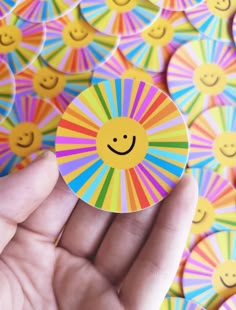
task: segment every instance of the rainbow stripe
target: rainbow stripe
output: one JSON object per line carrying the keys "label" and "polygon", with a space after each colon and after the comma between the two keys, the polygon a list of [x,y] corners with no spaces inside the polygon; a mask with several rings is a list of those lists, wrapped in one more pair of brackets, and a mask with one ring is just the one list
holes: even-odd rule
{"label": "rainbow stripe", "polygon": [[173,297],[171,298],[166,298],[160,308],[160,310],[207,310],[200,305],[194,302],[183,298]]}
{"label": "rainbow stripe", "polygon": [[41,150],[42,151],[40,151],[33,153],[26,157],[18,164],[14,167],[13,168],[11,171],[11,173],[17,172],[25,168],[31,163],[35,160],[41,155],[45,152]]}
{"label": "rainbow stripe", "polygon": [[[230,105],[234,106],[236,101],[236,80],[235,76],[236,68],[236,49],[226,44],[210,40],[200,40],[198,41],[190,42],[180,47],[172,57],[168,66],[167,75],[167,81],[169,90],[172,97],[175,102],[183,112],[189,114],[189,125],[202,112],[210,108],[215,106]],[[218,65],[224,72],[226,77],[226,85],[222,92],[215,95],[212,95],[201,92],[197,87],[193,79],[194,73],[197,68],[206,63],[210,63]]]}
{"label": "rainbow stripe", "polygon": [[[131,35],[121,38],[121,41],[119,47],[122,52],[128,60],[136,66],[146,70],[157,72],[161,72],[167,70],[167,65],[173,53],[183,44],[190,40],[194,40],[199,39],[199,33],[190,23],[185,16],[184,12],[174,12],[163,10],[159,18],[167,20],[169,23],[169,27],[171,27],[173,32],[173,36],[168,43],[164,44],[162,42],[163,39],[160,40],[156,39],[156,43],[155,45],[144,38],[143,32]],[[150,32],[158,26],[155,24],[158,19],[151,25],[146,29],[145,28],[145,33],[149,31]]]}
{"label": "rainbow stripe", "polygon": [[[81,19],[81,16],[79,10],[79,6],[66,15],[56,20],[46,23],[46,40],[41,55],[48,64],[59,71],[71,74],[72,73],[81,73],[85,71],[90,71],[94,69],[102,63],[112,55],[118,44],[118,38],[113,36],[108,36],[96,31],[93,39],[87,46],[78,48],[73,48],[67,45],[63,40],[62,33],[66,25],[71,22]],[[95,31],[91,28],[90,28],[92,32]]]}
{"label": "rainbow stripe", "polygon": [[[133,64],[128,61],[118,48],[113,55],[103,64],[93,71],[92,80],[92,84],[96,84],[103,81],[111,79],[124,78],[134,78],[143,80],[139,78],[142,77],[144,81],[148,82],[155,85],[162,90],[167,93],[168,91],[164,73],[158,73],[148,72],[141,69],[137,69]],[[135,75],[135,70],[132,77],[129,77],[129,72],[136,68],[138,71],[138,76]]]}
{"label": "rainbow stripe", "polygon": [[[188,136],[184,122],[179,111],[169,97],[157,88],[143,82],[128,79],[122,80],[118,79],[103,82],[95,85],[81,93],[67,108],[59,125],[56,141],[56,153],[60,171],[65,181],[75,194],[89,204],[103,210],[126,213],[140,210],[155,204],[168,195],[183,173],[188,155]],[[101,127],[112,118],[126,117],[134,120],[143,126],[148,138],[148,150],[142,162],[129,169],[118,169],[111,167],[102,160],[97,152],[96,139]]]}
{"label": "rainbow stripe", "polygon": [[236,15],[235,13],[233,21],[232,30],[233,38],[236,45]]}
{"label": "rainbow stripe", "polygon": [[191,144],[189,160],[189,166],[192,168],[207,168],[213,170],[218,173],[221,174],[223,178],[227,179],[235,184],[236,167],[230,167],[222,165],[217,159],[214,153],[214,142],[217,136],[224,132],[236,132],[236,108],[228,106],[223,107],[216,107],[208,110],[201,114],[193,123],[190,128],[191,140]]}
{"label": "rainbow stripe", "polygon": [[14,100],[15,92],[15,84],[14,77],[10,69],[6,63],[2,61],[0,61],[0,123],[5,119],[10,112],[12,108]]}
{"label": "rainbow stripe", "polygon": [[213,285],[213,277],[215,269],[220,263],[231,260],[236,260],[236,232],[221,232],[208,236],[195,246],[189,257],[185,266],[183,282],[184,292],[186,298],[191,299],[203,305],[206,309],[211,310],[218,309],[224,300],[224,298],[217,293]]}
{"label": "rainbow stripe", "polygon": [[236,309],[236,295],[234,295],[227,300],[220,306],[218,310],[231,310]]}
{"label": "rainbow stripe", "polygon": [[197,169],[188,169],[187,173],[192,175],[196,180],[198,184],[199,196],[206,199],[211,203],[214,208],[214,221],[212,225],[209,230],[204,232],[200,234],[195,234],[191,233],[188,239],[187,246],[191,249],[200,241],[207,236],[213,233],[221,231],[225,231],[236,230],[236,194],[235,190],[233,186],[229,181],[225,179],[220,175],[210,170],[195,168]]}
{"label": "rainbow stripe", "polygon": [[9,143],[9,138],[13,129],[18,125],[25,122],[29,122],[35,124],[41,133],[42,135],[42,140],[40,150],[52,150],[54,147],[55,136],[57,127],[61,117],[61,115],[59,111],[47,101],[36,97],[18,97],[17,95],[12,111],[2,124],[0,124],[0,176],[6,175],[18,164],[23,160],[23,157],[16,155],[12,150]]}
{"label": "rainbow stripe", "polygon": [[21,71],[36,59],[40,53],[44,43],[44,24],[34,24],[23,20],[12,13],[8,15],[4,18],[0,20],[0,27],[9,25],[16,26],[21,32],[22,36],[22,40],[15,49],[8,53],[0,53],[0,59],[1,59],[8,63],[13,73],[17,73]]}
{"label": "rainbow stripe", "polygon": [[57,1],[53,0],[25,0],[20,2],[17,6],[15,10],[15,13],[24,19],[29,21],[33,23],[39,23],[47,21],[50,21],[59,17],[65,14],[72,9],[77,5],[78,5],[81,0],[61,0]]}
{"label": "rainbow stripe", "polygon": [[[46,94],[43,98],[51,101],[59,110],[63,112],[66,108],[78,94],[90,86],[91,72],[86,72],[76,75],[72,74],[72,75],[65,74],[54,69],[49,70],[53,76],[60,80],[60,77],[63,76],[64,86],[62,90],[53,96],[47,97]],[[17,95],[22,96],[36,96],[41,97],[37,91],[34,87],[34,79],[38,72],[45,67],[50,68],[42,59],[43,58],[39,57],[29,66],[21,72],[15,75],[16,89]]]}
{"label": "rainbow stripe", "polygon": [[[231,25],[233,16],[223,18],[216,15],[209,9],[207,1],[192,9],[186,10],[186,15],[189,20],[195,28],[199,30],[200,33],[211,39],[224,42],[231,43],[232,39],[229,25]],[[231,5],[236,7],[236,3],[232,0]]]}
{"label": "rainbow stripe", "polygon": [[[185,265],[188,257],[190,253],[188,249],[186,248],[183,253],[181,261],[179,265],[178,270],[175,277],[173,282],[168,292],[168,296],[175,297],[184,297],[182,282],[183,274]],[[178,307],[177,309],[179,309]]]}
{"label": "rainbow stripe", "polygon": [[158,5],[162,8],[164,8],[173,11],[183,11],[186,9],[197,6],[205,0],[149,0],[152,2]]}
{"label": "rainbow stripe", "polygon": [[106,0],[87,0],[81,2],[81,11],[85,18],[92,26],[100,31],[108,34],[117,35],[126,35],[136,33],[141,31],[153,22],[160,10],[157,6],[153,5],[151,2],[144,0],[137,0],[136,6],[132,9],[127,9],[127,11],[121,13],[110,9],[108,5]]}
{"label": "rainbow stripe", "polygon": [[12,11],[16,4],[18,0],[1,0],[0,5],[0,18],[3,18],[4,17]]}

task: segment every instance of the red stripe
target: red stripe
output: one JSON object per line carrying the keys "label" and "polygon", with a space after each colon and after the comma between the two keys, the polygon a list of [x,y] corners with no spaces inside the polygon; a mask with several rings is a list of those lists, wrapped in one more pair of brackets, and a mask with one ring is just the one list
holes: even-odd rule
{"label": "red stripe", "polygon": [[141,185],[139,180],[134,169],[132,169],[134,168],[130,169],[130,174],[133,181],[134,187],[136,191],[140,204],[142,209],[147,207],[149,206],[149,202],[147,198],[143,189],[142,185]]}
{"label": "red stripe", "polygon": [[59,126],[63,128],[71,130],[77,132],[94,137],[98,136],[97,135],[97,132],[95,132],[91,130],[81,126],[73,123],[66,120],[62,119]]}

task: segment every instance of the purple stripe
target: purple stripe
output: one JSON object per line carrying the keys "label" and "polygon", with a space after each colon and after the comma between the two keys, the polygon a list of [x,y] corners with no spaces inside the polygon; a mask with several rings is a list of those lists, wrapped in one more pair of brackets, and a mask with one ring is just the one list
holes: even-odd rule
{"label": "purple stripe", "polygon": [[141,172],[139,167],[136,167],[135,170],[144,184],[144,185],[150,194],[154,203],[157,203],[159,200],[157,196],[155,194],[150,186],[147,182],[145,178],[142,174],[142,172]]}
{"label": "purple stripe", "polygon": [[137,93],[135,99],[132,110],[130,116],[132,118],[133,118],[137,107],[141,96],[144,88],[145,84],[144,82],[140,82]]}
{"label": "purple stripe", "polygon": [[156,94],[158,91],[159,90],[155,87],[151,87],[143,102],[143,103],[140,108],[134,119],[137,121],[139,121],[141,117],[142,117],[144,113],[147,109],[151,102],[153,98]]}
{"label": "purple stripe", "polygon": [[95,160],[99,157],[97,153],[86,157],[77,159],[60,165],[60,171],[63,176],[64,176],[77,169]]}
{"label": "purple stripe", "polygon": [[157,182],[154,178],[145,168],[142,164],[139,164],[138,166],[141,170],[143,172],[153,185],[158,191],[162,196],[163,197],[165,197],[167,194],[166,190]]}
{"label": "purple stripe", "polygon": [[123,111],[122,116],[123,116],[127,117],[129,113],[129,109],[131,97],[132,91],[133,81],[128,79],[129,80],[125,80],[124,84],[123,99]]}
{"label": "purple stripe", "polygon": [[91,139],[75,138],[58,136],[56,139],[56,144],[96,144],[96,140],[95,139]]}
{"label": "purple stripe", "polygon": [[96,149],[96,147],[89,147],[87,148],[75,149],[73,150],[59,151],[56,152],[57,157],[61,157],[73,155],[78,154],[89,152],[95,151]]}

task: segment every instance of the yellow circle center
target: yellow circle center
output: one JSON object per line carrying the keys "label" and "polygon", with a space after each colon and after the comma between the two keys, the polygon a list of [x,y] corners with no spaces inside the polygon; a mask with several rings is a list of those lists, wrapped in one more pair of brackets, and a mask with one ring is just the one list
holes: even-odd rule
{"label": "yellow circle center", "polygon": [[229,260],[222,263],[221,263],[217,266],[213,275],[213,286],[216,292],[221,296],[225,298],[227,298],[231,296],[232,295],[236,294],[236,261],[232,260]]}
{"label": "yellow circle center", "polygon": [[35,74],[33,78],[33,87],[37,94],[42,97],[52,98],[56,96],[62,92],[65,86],[66,80],[65,76],[61,73],[57,72],[49,67],[44,67],[38,71],[39,72]]}
{"label": "yellow circle center", "polygon": [[131,11],[137,4],[137,0],[106,0],[107,6],[113,11],[115,11],[121,13]]}
{"label": "yellow circle center", "polygon": [[17,48],[19,44],[22,40],[22,34],[21,30],[17,27],[13,25],[5,25],[0,27],[0,53],[7,53],[11,52]]}
{"label": "yellow circle center", "polygon": [[141,69],[137,68],[131,68],[122,73],[122,77],[121,75],[122,79],[126,79],[128,78],[141,81],[147,81],[145,82],[149,83],[153,84],[153,80],[150,74],[149,74],[145,71]]}
{"label": "yellow circle center", "polygon": [[214,208],[212,204],[207,199],[203,197],[199,197],[198,202],[197,208],[195,214],[192,224],[191,229],[191,233],[196,234],[200,234],[209,230],[211,227],[214,221]]}
{"label": "yellow circle center", "polygon": [[98,133],[97,140],[97,150],[101,158],[105,163],[114,168],[121,169],[128,169],[134,167],[140,163],[144,158],[147,152],[148,146],[148,138],[145,129],[139,123],[134,120],[127,117],[121,117],[112,119],[105,123],[101,128]]}
{"label": "yellow circle center", "polygon": [[226,85],[226,76],[224,71],[218,65],[210,63],[206,63],[201,65],[195,70],[194,75],[194,80],[195,84],[199,91],[205,94],[212,95],[216,95],[222,92],[224,89]]}
{"label": "yellow circle center", "polygon": [[209,9],[212,13],[218,17],[223,18],[227,18],[233,15],[236,9],[236,4],[235,0],[207,0],[207,4]]}
{"label": "yellow circle center", "polygon": [[153,46],[164,46],[168,44],[168,43],[172,41],[174,34],[174,29],[171,23],[167,20],[163,18],[158,18],[155,22],[142,33],[144,40]]}
{"label": "yellow circle center", "polygon": [[40,131],[37,126],[33,123],[28,122],[24,122],[14,127],[9,137],[9,144],[12,151],[13,152],[17,155],[23,157],[25,157],[34,152],[39,150],[41,146],[42,138],[41,132]]}
{"label": "yellow circle center", "polygon": [[214,153],[217,159],[222,165],[230,167],[235,167],[236,165],[236,133],[234,132],[224,132],[216,137],[213,148],[214,149]]}
{"label": "yellow circle center", "polygon": [[89,43],[93,41],[95,33],[95,31],[88,23],[81,19],[76,21],[68,23],[63,30],[62,35],[64,41],[67,46],[74,48],[79,48],[87,46]]}

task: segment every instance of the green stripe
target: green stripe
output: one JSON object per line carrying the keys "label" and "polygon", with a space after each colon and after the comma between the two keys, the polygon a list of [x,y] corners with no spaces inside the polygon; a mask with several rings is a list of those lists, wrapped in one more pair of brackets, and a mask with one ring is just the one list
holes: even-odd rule
{"label": "green stripe", "polygon": [[65,45],[66,46],[62,46],[62,47],[58,49],[53,53],[49,56],[47,58],[46,54],[45,57],[43,54],[43,58],[44,57],[46,61],[50,61],[52,59],[64,49],[68,47]]}
{"label": "green stripe", "polygon": [[145,63],[144,66],[147,67],[149,63],[151,55],[153,51],[153,47],[152,45],[151,49],[150,49]]}
{"label": "green stripe", "polygon": [[193,108],[193,105],[194,107],[196,103],[197,104],[198,99],[200,103],[199,96],[200,98],[201,94],[200,92],[191,103],[191,104],[186,110],[187,113],[190,113]]}
{"label": "green stripe", "polygon": [[108,108],[107,107],[106,103],[104,99],[100,89],[97,84],[93,86],[95,87],[94,88],[99,98],[105,112],[109,120],[110,119],[112,118]]}
{"label": "green stripe", "polygon": [[149,142],[149,146],[163,147],[178,148],[184,148],[182,149],[188,148],[188,142]]}
{"label": "green stripe", "polygon": [[114,168],[110,168],[110,169],[107,176],[102,188],[102,189],[96,202],[95,205],[97,208],[101,209],[102,207],[106,196],[107,190],[109,187],[109,185],[111,181],[114,171]]}
{"label": "green stripe", "polygon": [[110,13],[110,11],[108,10],[105,12],[101,15],[100,14],[98,19],[97,17],[97,19],[93,21],[93,26],[97,26],[95,25],[100,22],[102,20],[103,20],[104,17]]}

